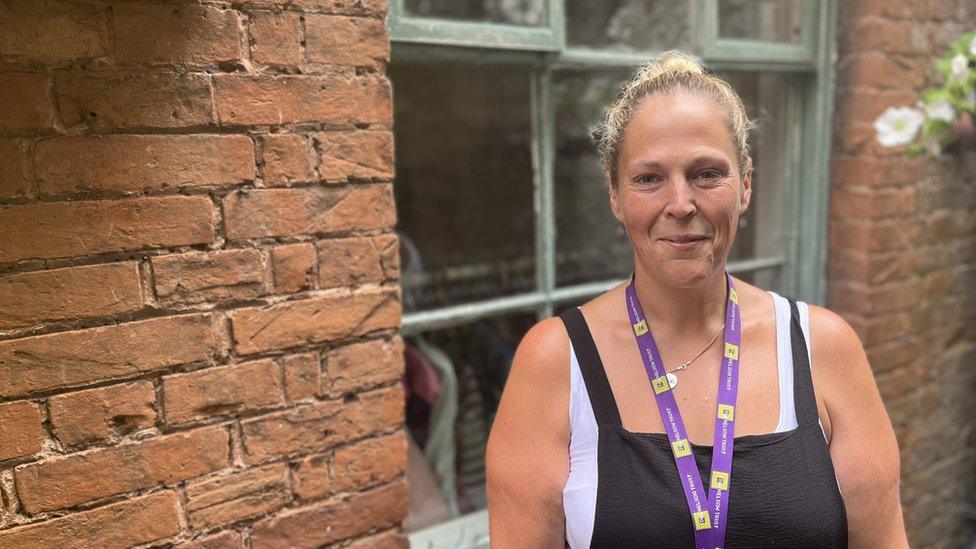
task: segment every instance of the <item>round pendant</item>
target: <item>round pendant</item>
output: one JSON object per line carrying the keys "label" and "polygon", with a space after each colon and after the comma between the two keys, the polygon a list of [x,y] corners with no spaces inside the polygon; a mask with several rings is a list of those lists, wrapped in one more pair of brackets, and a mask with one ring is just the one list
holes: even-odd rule
{"label": "round pendant", "polygon": [[675,374],[671,373],[667,373],[666,375],[669,386],[672,390],[677,385],[678,379]]}

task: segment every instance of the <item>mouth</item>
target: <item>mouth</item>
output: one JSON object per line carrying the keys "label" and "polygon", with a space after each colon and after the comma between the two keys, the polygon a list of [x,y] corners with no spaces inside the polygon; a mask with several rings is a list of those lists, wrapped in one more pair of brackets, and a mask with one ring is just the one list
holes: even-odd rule
{"label": "mouth", "polygon": [[707,240],[707,237],[703,235],[691,234],[693,235],[676,235],[669,237],[659,239],[669,246],[681,250],[688,250],[696,247]]}

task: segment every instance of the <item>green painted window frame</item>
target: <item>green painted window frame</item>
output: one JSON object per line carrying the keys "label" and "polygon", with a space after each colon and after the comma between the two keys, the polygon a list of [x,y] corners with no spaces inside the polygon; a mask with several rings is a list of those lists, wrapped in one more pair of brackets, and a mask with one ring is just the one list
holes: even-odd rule
{"label": "green painted window frame", "polygon": [[[540,319],[551,316],[559,303],[590,298],[618,284],[620,280],[599,281],[567,287],[556,287],[555,258],[556,234],[554,192],[555,125],[552,72],[569,68],[634,68],[657,52],[626,53],[568,46],[565,42],[563,0],[547,0],[547,26],[535,28],[489,23],[462,22],[410,16],[403,10],[403,0],[391,0],[387,20],[392,46],[392,62],[461,60],[473,63],[519,63],[531,68],[532,157],[534,194],[537,287],[533,292],[432,310],[404,314],[402,333],[408,335],[467,323],[481,318],[515,312],[535,311]],[[837,0],[804,0],[800,41],[796,44],[774,43],[718,37],[718,0],[691,0],[692,50],[714,70],[793,72],[787,105],[787,150],[790,157],[784,169],[784,247],[782,255],[729,263],[729,272],[747,272],[773,266],[782,267],[782,292],[813,304],[825,303],[827,218],[829,191],[829,153],[831,149]],[[422,544],[451,538],[445,532],[487,530],[486,514],[457,518],[457,528],[437,526],[411,535],[411,543]]]}

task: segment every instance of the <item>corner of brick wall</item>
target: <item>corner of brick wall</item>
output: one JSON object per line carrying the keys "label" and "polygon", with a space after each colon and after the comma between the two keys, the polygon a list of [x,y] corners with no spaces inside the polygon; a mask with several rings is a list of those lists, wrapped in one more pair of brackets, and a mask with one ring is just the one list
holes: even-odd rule
{"label": "corner of brick wall", "polygon": [[390,46],[384,25],[386,0],[288,0],[178,1],[10,0],[0,3],[0,497],[0,547],[170,545],[184,547],[348,546],[404,547],[401,521],[406,512],[400,307],[393,193],[392,97],[386,74]]}
{"label": "corner of brick wall", "polygon": [[965,0],[840,2],[836,94],[829,230],[828,306],[843,315],[856,329],[866,349],[900,444],[902,469],[902,504],[912,547],[956,548],[973,537],[976,518],[976,438],[972,424],[972,400],[976,394],[976,229],[976,152],[970,150],[941,157],[912,157],[877,145],[872,122],[888,106],[914,106],[921,90],[941,82],[934,65],[949,43],[976,27],[976,4]]}

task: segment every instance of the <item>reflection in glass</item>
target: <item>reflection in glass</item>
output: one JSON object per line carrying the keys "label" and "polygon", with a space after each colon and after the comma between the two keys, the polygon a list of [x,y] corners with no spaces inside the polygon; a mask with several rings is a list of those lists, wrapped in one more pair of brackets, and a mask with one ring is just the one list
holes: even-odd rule
{"label": "reflection in glass", "polygon": [[800,37],[802,6],[801,0],[719,0],[719,33],[721,37],[758,40],[769,42],[799,43]]}
{"label": "reflection in glass", "polygon": [[398,63],[389,68],[394,88],[396,169],[395,196],[402,247],[402,278],[405,311],[428,309],[534,290],[535,285],[534,226],[529,77],[528,69],[487,65]]}
{"label": "reflection in glass", "polygon": [[500,23],[524,26],[545,26],[546,22],[545,0],[405,0],[404,8],[408,15],[414,16],[478,22]]}
{"label": "reflection in glass", "polygon": [[[555,202],[556,212],[556,280],[558,286],[627,278],[633,268],[633,251],[626,234],[612,215],[596,149],[588,130],[602,117],[602,110],[615,98],[618,87],[628,75],[614,71],[560,71],[555,74],[556,124]],[[745,72],[722,74],[742,96],[749,116],[758,124],[751,137],[754,168],[752,200],[748,210],[742,217],[727,261],[733,261],[780,255],[783,251],[782,210],[784,203],[783,163],[786,156],[786,99],[788,95],[788,75]]]}
{"label": "reflection in glass", "polygon": [[674,48],[686,48],[690,46],[690,10],[691,0],[567,0],[565,5],[566,15],[566,34],[569,45],[621,51],[662,51]]}
{"label": "reflection in glass", "polygon": [[485,452],[487,440],[517,345],[523,336],[537,320],[534,314],[520,313],[480,320],[472,324],[425,333],[422,337],[405,338],[405,361],[406,423],[409,435],[407,481],[410,488],[409,509],[404,525],[405,530],[412,532],[486,507],[485,476]]}

